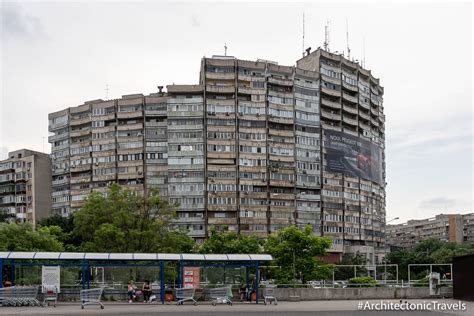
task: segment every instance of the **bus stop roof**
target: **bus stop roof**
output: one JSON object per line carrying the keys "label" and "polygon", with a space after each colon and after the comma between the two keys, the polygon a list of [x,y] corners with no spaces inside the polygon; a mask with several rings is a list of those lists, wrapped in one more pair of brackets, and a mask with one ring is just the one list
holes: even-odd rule
{"label": "bus stop roof", "polygon": [[273,260],[272,256],[268,254],[182,254],[160,253],[118,253],[66,252],[0,252],[0,259],[37,260],[116,260],[139,261],[196,261],[269,261]]}

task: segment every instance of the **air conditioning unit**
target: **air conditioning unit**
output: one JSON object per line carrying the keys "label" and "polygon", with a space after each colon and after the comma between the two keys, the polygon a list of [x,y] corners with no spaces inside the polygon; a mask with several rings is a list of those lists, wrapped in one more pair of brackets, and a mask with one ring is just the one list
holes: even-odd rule
{"label": "air conditioning unit", "polygon": [[229,116],[229,112],[226,112],[226,116]]}

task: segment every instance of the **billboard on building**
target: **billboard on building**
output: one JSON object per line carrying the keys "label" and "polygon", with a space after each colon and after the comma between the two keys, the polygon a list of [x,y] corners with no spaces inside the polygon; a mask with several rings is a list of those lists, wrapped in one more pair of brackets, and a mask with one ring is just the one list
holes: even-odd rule
{"label": "billboard on building", "polygon": [[375,182],[383,186],[382,171],[382,159],[381,150],[379,146],[368,141],[346,133],[326,129],[325,134],[326,162],[327,164],[325,170],[330,172],[341,173],[350,176],[358,177]]}

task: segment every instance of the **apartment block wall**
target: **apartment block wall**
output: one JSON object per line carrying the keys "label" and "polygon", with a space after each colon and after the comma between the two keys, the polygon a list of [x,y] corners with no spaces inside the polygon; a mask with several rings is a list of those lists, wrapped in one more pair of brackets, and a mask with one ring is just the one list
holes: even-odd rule
{"label": "apartment block wall", "polygon": [[179,204],[176,226],[186,229],[197,239],[204,238],[212,225],[217,229],[266,236],[291,224],[312,224],[316,235],[331,236],[334,241],[331,252],[362,251],[373,259],[375,248],[384,246],[385,214],[385,185],[362,179],[328,171],[324,141],[328,130],[339,131],[362,138],[384,149],[384,119],[382,101],[383,89],[368,71],[340,56],[318,50],[298,61],[297,67],[282,66],[265,60],[247,61],[225,56],[202,59],[199,85],[168,85],[167,93],[125,96],[117,100],[87,102],[83,105],[50,114],[50,124],[53,164],[53,209],[59,213],[66,214],[79,208],[90,190],[105,190],[109,181],[125,184],[143,192],[152,187],[158,187],[162,195]]}
{"label": "apartment block wall", "polygon": [[46,154],[25,149],[21,149],[8,154],[9,158],[0,162],[0,209],[6,212],[8,221],[21,222],[28,222],[35,225],[38,220],[51,215],[51,162],[50,157]]}
{"label": "apartment block wall", "polygon": [[387,225],[387,245],[408,248],[415,246],[417,242],[429,239],[434,239],[445,242],[454,242],[461,243],[465,240],[468,241],[471,235],[467,233],[470,223],[466,221],[472,214],[463,215],[455,214],[439,214],[433,218],[417,220],[410,220],[406,223],[395,225]]}

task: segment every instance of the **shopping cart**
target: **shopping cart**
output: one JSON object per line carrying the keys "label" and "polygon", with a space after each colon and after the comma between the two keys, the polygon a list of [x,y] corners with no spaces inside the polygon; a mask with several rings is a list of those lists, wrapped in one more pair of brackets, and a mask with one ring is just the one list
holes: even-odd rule
{"label": "shopping cart", "polygon": [[274,301],[276,306],[278,303],[275,295],[275,291],[276,285],[267,285],[264,289],[264,295],[263,293],[264,301],[265,306],[267,304],[267,300],[271,305],[273,300]]}
{"label": "shopping cart", "polygon": [[207,294],[212,300],[213,298],[212,305],[214,306],[217,304],[227,304],[232,305],[232,300],[233,296],[231,288],[231,286],[227,286],[225,287],[213,288],[207,289]]}
{"label": "shopping cart", "polygon": [[80,290],[81,309],[84,309],[84,306],[87,305],[96,304],[100,305],[100,309],[104,309],[104,306],[101,301],[101,297],[103,292],[103,288],[95,288],[91,289],[86,289]]}
{"label": "shopping cart", "polygon": [[43,287],[43,301],[42,305],[45,306],[49,306],[49,302],[53,302],[53,306],[56,307],[57,304],[58,290],[56,286],[51,286],[53,287]]}
{"label": "shopping cart", "polygon": [[38,286],[23,286],[17,287],[13,287],[1,288],[0,291],[0,303],[4,306],[40,306],[40,303],[37,298],[38,292]]}
{"label": "shopping cart", "polygon": [[197,302],[194,298],[195,290],[194,288],[176,288],[175,291],[176,296],[177,300],[177,305],[182,305],[184,301],[193,301],[195,306],[196,304],[197,306]]}

